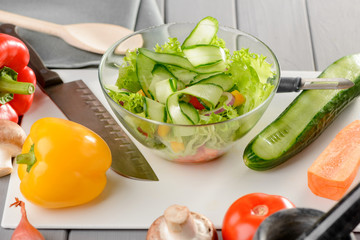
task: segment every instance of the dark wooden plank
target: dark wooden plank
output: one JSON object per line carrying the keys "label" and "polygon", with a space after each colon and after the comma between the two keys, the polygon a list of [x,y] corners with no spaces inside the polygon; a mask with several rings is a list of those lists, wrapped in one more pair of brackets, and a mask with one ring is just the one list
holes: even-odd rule
{"label": "dark wooden plank", "polygon": [[307,16],[307,12],[305,0],[275,0],[271,1],[265,0],[237,0],[236,8],[237,10],[238,28],[257,37],[267,44],[274,52],[278,58],[282,70],[314,70],[314,64],[312,51],[312,47]]}
{"label": "dark wooden plank", "polygon": [[359,42],[360,38],[359,23],[360,18],[359,15],[360,2],[357,0],[346,0],[348,1],[336,0],[329,1],[323,0],[307,0],[310,28],[313,41],[315,60],[317,70],[323,70],[330,64],[343,56],[360,52],[360,46]]}

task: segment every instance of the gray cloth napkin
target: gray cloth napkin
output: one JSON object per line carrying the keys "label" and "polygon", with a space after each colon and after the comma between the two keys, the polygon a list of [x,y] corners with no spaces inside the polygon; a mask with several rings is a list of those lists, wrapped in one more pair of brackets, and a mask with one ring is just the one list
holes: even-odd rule
{"label": "gray cloth napkin", "polygon": [[[3,1],[0,6],[0,9],[6,11],[59,24],[71,24],[89,22],[107,23],[119,25],[135,31],[152,26],[164,23],[159,9],[155,0],[74,0],[16,0],[14,1]],[[20,28],[18,28],[19,35],[29,42],[39,54],[48,68],[73,68],[96,67],[99,63],[102,55],[88,52],[75,48],[69,45],[61,39],[56,37]]]}

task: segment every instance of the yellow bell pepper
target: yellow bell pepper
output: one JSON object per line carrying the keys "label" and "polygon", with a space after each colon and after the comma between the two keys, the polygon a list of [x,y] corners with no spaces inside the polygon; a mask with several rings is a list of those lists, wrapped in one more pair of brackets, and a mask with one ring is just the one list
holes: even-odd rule
{"label": "yellow bell pepper", "polygon": [[37,205],[47,208],[60,208],[74,206],[86,203],[97,197],[104,190],[106,183],[106,172],[109,168],[111,164],[111,152],[105,141],[99,136],[89,129],[84,126],[74,122],[57,118],[42,118],[34,123],[31,128],[30,132],[23,146],[22,153],[17,156],[18,170],[18,175],[21,181],[20,189],[24,197],[29,201]]}

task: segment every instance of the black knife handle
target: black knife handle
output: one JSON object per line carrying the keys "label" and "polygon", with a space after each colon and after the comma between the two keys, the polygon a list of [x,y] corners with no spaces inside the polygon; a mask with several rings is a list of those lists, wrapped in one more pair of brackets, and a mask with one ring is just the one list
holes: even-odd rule
{"label": "black knife handle", "polygon": [[0,26],[0,32],[13,36],[19,39],[24,42],[24,43],[27,47],[29,51],[31,60],[28,66],[33,70],[36,76],[37,82],[42,88],[47,88],[47,87],[63,83],[59,76],[56,72],[49,70],[44,64],[41,59],[36,52],[29,43],[28,43],[17,34],[15,25],[9,24],[3,24],[1,25]]}
{"label": "black knife handle", "polygon": [[349,239],[351,238],[346,238],[355,228],[360,222],[360,182],[333,207],[325,214],[309,229],[298,239],[306,239],[304,240],[315,239],[321,240],[330,239]]}
{"label": "black knife handle", "polygon": [[277,91],[278,93],[287,92],[296,92],[300,91],[301,78],[299,77],[281,77],[279,85]]}

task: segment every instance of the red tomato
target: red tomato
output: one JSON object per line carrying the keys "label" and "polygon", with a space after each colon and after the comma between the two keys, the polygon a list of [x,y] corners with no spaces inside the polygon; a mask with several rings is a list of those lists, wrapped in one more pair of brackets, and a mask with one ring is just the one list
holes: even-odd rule
{"label": "red tomato", "polygon": [[205,108],[199,101],[196,97],[192,96],[189,101],[189,103],[191,103],[196,109],[201,110],[205,109]]}
{"label": "red tomato", "polygon": [[18,123],[18,116],[15,110],[7,103],[5,104],[0,104],[0,119],[3,119],[12,121],[16,123]]}
{"label": "red tomato", "polygon": [[295,207],[295,205],[287,199],[281,196],[275,195],[271,195],[263,193],[252,193],[244,196],[236,200],[230,207],[227,211],[224,218],[223,222],[222,231],[222,235],[224,240],[251,240],[257,229],[261,223],[265,218],[278,211],[282,209]]}

